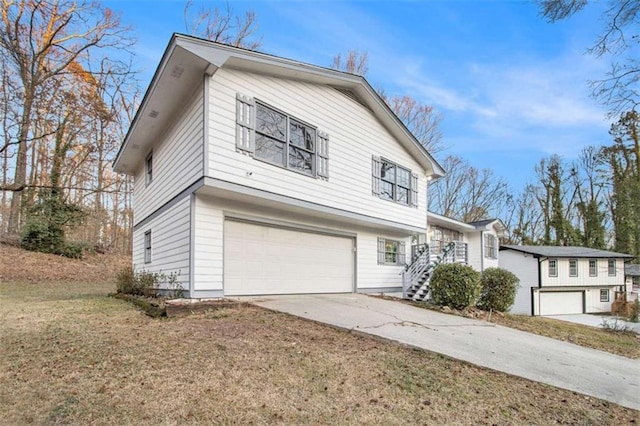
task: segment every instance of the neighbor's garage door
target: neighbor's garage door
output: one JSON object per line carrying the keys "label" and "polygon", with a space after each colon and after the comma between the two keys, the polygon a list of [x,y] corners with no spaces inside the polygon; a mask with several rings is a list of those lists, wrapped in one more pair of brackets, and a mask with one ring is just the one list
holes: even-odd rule
{"label": "neighbor's garage door", "polygon": [[354,259],[352,238],[334,236],[280,228],[258,224],[226,220],[224,227],[224,295],[296,294],[303,293],[336,293],[353,291]]}
{"label": "neighbor's garage door", "polygon": [[584,292],[540,292],[540,315],[578,314],[583,313],[583,302]]}

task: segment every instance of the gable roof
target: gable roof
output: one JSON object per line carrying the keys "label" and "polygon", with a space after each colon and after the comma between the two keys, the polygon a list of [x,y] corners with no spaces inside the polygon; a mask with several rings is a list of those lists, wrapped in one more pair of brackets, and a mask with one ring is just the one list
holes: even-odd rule
{"label": "gable roof", "polygon": [[633,258],[634,256],[626,254],[609,251],[576,246],[541,246],[519,245],[504,245],[499,248],[501,250],[511,250],[534,255],[534,257],[546,257],[569,258]]}
{"label": "gable roof", "polygon": [[190,36],[174,33],[166,49],[115,159],[113,165],[114,171],[131,174],[150,149],[153,141],[158,139],[170,120],[163,118],[170,117],[180,108],[184,93],[193,90],[201,84],[204,75],[212,76],[220,68],[231,68],[274,76],[327,85],[352,95],[370,110],[381,123],[423,168],[426,174],[435,178],[442,177],[445,173],[443,168],[415,137],[376,92],[364,77],[357,75],[304,63],[276,56],[222,44]]}
{"label": "gable roof", "polygon": [[488,230],[490,226],[495,227],[498,232],[499,236],[502,236],[506,230],[506,227],[500,219],[490,219],[471,222],[466,223],[453,218],[429,211],[427,212],[428,218],[428,223],[452,229],[463,232],[468,232]]}
{"label": "gable roof", "polygon": [[640,264],[626,264],[625,267],[625,275],[632,276],[640,276]]}
{"label": "gable roof", "polygon": [[486,229],[490,227],[490,226],[496,228],[500,237],[504,235],[506,231],[506,225],[500,219],[496,218],[491,218],[493,219],[488,219],[471,222],[468,223],[473,226],[477,229]]}

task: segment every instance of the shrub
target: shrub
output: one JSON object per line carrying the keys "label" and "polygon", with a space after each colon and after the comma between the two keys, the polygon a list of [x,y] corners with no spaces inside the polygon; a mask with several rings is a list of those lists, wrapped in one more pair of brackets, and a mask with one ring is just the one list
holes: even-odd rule
{"label": "shrub", "polygon": [[164,284],[163,293],[169,298],[177,298],[182,296],[184,289],[181,284],[177,279],[179,273],[173,272],[168,275],[160,272],[154,273],[144,270],[137,272],[131,267],[125,267],[116,275],[116,292],[123,294],[149,296],[156,295],[160,289],[160,284]]}
{"label": "shrub", "polygon": [[159,280],[159,274],[146,271],[135,272],[132,267],[125,267],[116,275],[116,289],[117,293],[147,296],[154,292],[155,289]]}
{"label": "shrub", "polygon": [[514,274],[507,270],[500,268],[488,268],[481,274],[482,289],[478,303],[478,307],[486,311],[493,310],[501,312],[506,312],[514,303],[516,293],[519,286],[519,279]]}
{"label": "shrub", "polygon": [[639,322],[640,310],[640,300],[636,299],[633,305],[631,310],[631,314],[629,317],[629,321],[631,322],[635,322],[635,323]]}
{"label": "shrub", "polygon": [[456,309],[462,309],[467,307],[474,306],[479,296],[481,287],[480,274],[469,266],[456,263],[451,263],[447,264],[440,264],[435,268],[429,284],[432,301],[438,305],[447,306]]}

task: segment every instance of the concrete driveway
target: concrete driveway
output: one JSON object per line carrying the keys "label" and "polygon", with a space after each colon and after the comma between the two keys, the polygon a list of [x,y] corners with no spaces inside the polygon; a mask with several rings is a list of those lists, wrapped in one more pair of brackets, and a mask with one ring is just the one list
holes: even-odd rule
{"label": "concrete driveway", "polygon": [[584,314],[570,314],[568,315],[547,315],[545,317],[589,326],[603,328],[605,323],[609,324],[609,326],[622,328],[624,327],[640,334],[640,323],[633,323],[608,315]]}
{"label": "concrete driveway", "polygon": [[528,333],[484,322],[436,312],[393,301],[356,294],[334,295],[301,295],[245,297],[241,299],[265,308],[336,326],[348,330],[353,330],[439,353],[485,367],[610,401],[629,408],[640,409],[640,362],[623,357]]}

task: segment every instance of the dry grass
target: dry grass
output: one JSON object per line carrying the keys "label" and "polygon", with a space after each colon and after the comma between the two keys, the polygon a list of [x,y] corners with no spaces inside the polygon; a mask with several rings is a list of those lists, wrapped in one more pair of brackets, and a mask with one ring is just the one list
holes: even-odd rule
{"label": "dry grass", "polygon": [[26,251],[13,246],[0,243],[0,282],[12,281],[25,282],[59,281],[92,282],[104,282],[115,276],[116,272],[125,267],[132,265],[130,256],[89,254],[83,259],[71,259],[60,256]]}
{"label": "dry grass", "polygon": [[637,419],[639,413],[603,401],[480,368],[430,353],[358,336],[295,318],[250,307],[215,311],[184,318],[153,320],[123,301],[105,296],[115,288],[110,283],[48,282],[38,283],[0,283],[0,384],[0,415],[4,424],[180,424],[212,423],[359,424],[545,424],[549,423],[611,425],[627,424]]}
{"label": "dry grass", "polygon": [[354,335],[311,322],[250,307],[214,311],[182,318],[157,320],[149,318],[128,303],[106,296],[116,288],[108,280],[129,261],[123,257],[95,256],[79,261],[0,247],[0,423],[14,425],[29,424],[245,424],[249,423],[323,424],[547,424],[551,423],[613,425],[635,422],[638,412],[592,398],[473,366],[430,353]]}

